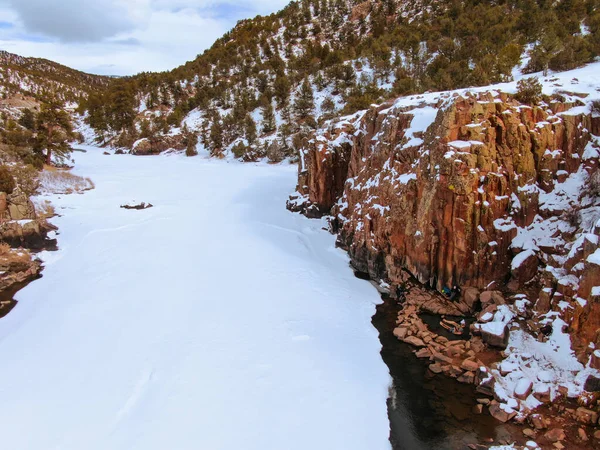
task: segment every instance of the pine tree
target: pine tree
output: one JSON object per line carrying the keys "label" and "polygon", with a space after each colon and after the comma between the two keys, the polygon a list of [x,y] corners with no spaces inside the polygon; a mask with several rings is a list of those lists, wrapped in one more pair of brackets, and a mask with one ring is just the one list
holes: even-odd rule
{"label": "pine tree", "polygon": [[275,81],[273,86],[274,90],[274,95],[277,101],[278,107],[282,107],[287,104],[290,94],[291,89],[290,82],[284,74],[283,76],[278,76]]}
{"label": "pine tree", "polygon": [[313,91],[311,86],[307,79],[305,79],[295,100],[294,107],[294,111],[299,119],[305,119],[313,113],[314,109],[314,100]]}
{"label": "pine tree", "polygon": [[50,103],[42,104],[40,112],[37,118],[37,134],[38,146],[45,151],[46,164],[51,165],[53,155],[59,159],[64,159],[69,156],[72,150],[68,142],[74,138],[70,117],[68,113],[61,109],[61,105],[53,99]]}
{"label": "pine tree", "polygon": [[106,114],[110,117],[110,125],[113,130],[117,132],[129,127],[133,124],[136,114],[135,108],[136,102],[133,87],[124,81],[123,81],[116,84],[111,92],[111,102]]}
{"label": "pine tree", "polygon": [[257,129],[256,124],[253,118],[248,113],[244,120],[244,133],[247,140],[251,145],[255,142],[257,138]]}
{"label": "pine tree", "polygon": [[220,120],[219,118],[216,118],[213,123],[210,130],[210,142],[213,150],[218,150],[222,149],[223,145],[223,131]]}
{"label": "pine tree", "polygon": [[323,113],[328,114],[332,114],[335,110],[335,104],[333,100],[330,96],[327,96],[323,101],[321,105],[321,109]]}
{"label": "pine tree", "polygon": [[22,115],[19,120],[19,124],[28,130],[33,131],[35,128],[35,116],[33,112],[30,108],[26,108],[22,111]]}
{"label": "pine tree", "polygon": [[265,133],[269,133],[276,129],[276,125],[274,111],[271,102],[268,98],[264,97],[262,103],[262,115],[263,119],[262,126],[262,131]]}

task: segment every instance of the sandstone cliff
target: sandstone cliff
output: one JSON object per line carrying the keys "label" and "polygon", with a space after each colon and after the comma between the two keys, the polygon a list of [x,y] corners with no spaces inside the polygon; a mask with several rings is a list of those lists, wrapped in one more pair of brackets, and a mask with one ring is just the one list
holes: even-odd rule
{"label": "sandstone cliff", "polygon": [[[288,208],[311,217],[331,215],[332,230],[338,233],[338,244],[349,252],[353,267],[393,290],[411,276],[422,284],[440,291],[446,286],[460,285],[463,293],[460,302],[430,301],[430,295],[410,298],[409,304],[434,312],[477,316],[480,321],[471,328],[489,345],[507,345],[509,329],[517,329],[544,343],[548,338],[543,334],[568,332],[566,352],[574,350],[580,363],[579,372],[593,373],[600,368],[600,334],[600,139],[600,118],[591,113],[588,96],[563,91],[536,106],[523,105],[501,89],[472,92],[449,92],[398,99],[327,125],[299,148],[301,159],[297,192],[290,197]],[[569,382],[573,396],[582,389],[584,379]],[[534,380],[534,392],[550,389],[542,381]],[[524,401],[521,411],[539,403]],[[499,387],[505,381],[497,370]],[[499,323],[484,324],[498,316]],[[498,328],[499,337],[487,332]],[[497,311],[507,301],[509,309]]]}

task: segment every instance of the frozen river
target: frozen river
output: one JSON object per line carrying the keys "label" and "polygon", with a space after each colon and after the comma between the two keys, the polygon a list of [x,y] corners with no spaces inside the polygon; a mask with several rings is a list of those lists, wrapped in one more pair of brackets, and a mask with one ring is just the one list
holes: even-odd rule
{"label": "frozen river", "polygon": [[[59,216],[51,221],[59,227],[59,251],[42,254],[46,267],[41,278],[18,293],[19,305],[0,322],[0,425],[3,447],[14,449],[95,449],[314,450],[389,449],[389,426],[386,405],[390,375],[379,354],[381,346],[370,319],[380,298],[371,285],[354,277],[344,252],[334,248],[334,236],[321,229],[324,223],[292,214],[285,210],[285,200],[297,181],[295,167],[241,164],[178,156],[141,157],[103,155],[101,149],[87,148],[87,153],[76,153],[76,173],[93,179],[97,189],[78,195],[51,196]],[[143,211],[121,209],[119,205],[132,201],[153,203],[154,207]]]}

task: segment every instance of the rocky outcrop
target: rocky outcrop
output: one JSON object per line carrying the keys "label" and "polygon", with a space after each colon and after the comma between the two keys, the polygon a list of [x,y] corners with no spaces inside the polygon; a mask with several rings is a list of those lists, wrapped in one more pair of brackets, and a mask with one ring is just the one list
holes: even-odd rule
{"label": "rocky outcrop", "polygon": [[27,250],[22,250],[13,252],[2,251],[0,254],[0,293],[16,284],[23,283],[35,279],[41,271],[41,262],[33,258]]}
{"label": "rocky outcrop", "polygon": [[185,150],[186,147],[184,143],[184,139],[182,135],[165,135],[149,138],[144,138],[137,141],[133,144],[131,151],[132,154],[140,156],[153,155],[159,154],[170,149],[181,150]]}
{"label": "rocky outcrop", "polygon": [[[400,268],[408,270],[422,282],[438,288],[455,284],[486,289],[491,282],[501,286],[511,275],[511,262],[520,249],[509,247],[519,227],[528,227],[540,211],[540,192],[550,192],[562,173],[572,174],[578,170],[590,139],[591,116],[583,114],[557,116],[548,108],[523,106],[503,95],[481,94],[477,96],[440,99],[436,105],[408,106],[382,105],[322,131],[303,152],[297,193],[306,199],[304,210],[334,215],[340,245],[348,249],[355,266],[375,278],[395,280]],[[529,269],[526,274],[520,270],[515,283],[523,285],[527,274],[537,273],[536,259],[531,257],[526,260]],[[554,104],[554,111],[568,107]]]}
{"label": "rocky outcrop", "polygon": [[[478,292],[492,288],[513,292],[527,292],[538,313],[544,314],[557,309],[558,302],[567,302],[573,310],[567,320],[579,337],[574,344],[582,349],[590,342],[600,343],[600,301],[592,294],[593,288],[600,285],[600,257],[597,264],[586,259],[598,248],[598,228],[588,224],[600,218],[600,199],[585,194],[584,185],[598,168],[598,141],[591,132],[598,128],[598,121],[576,103],[554,102],[533,107],[520,104],[505,93],[490,92],[460,96],[452,93],[441,94],[428,103],[412,98],[377,106],[320,130],[302,149],[297,192],[291,197],[288,207],[311,216],[332,215],[332,229],[338,233],[338,244],[349,251],[354,268],[393,285],[400,283],[406,270],[422,283],[439,290],[446,286],[458,285],[471,290],[468,298],[472,309]],[[585,229],[587,238],[577,241]]]}
{"label": "rocky outcrop", "polygon": [[[552,352],[534,358],[530,352],[519,353],[519,346],[525,341],[561,352],[569,359],[573,349],[579,361],[568,360],[574,372],[600,368],[600,324],[600,194],[598,121],[576,98],[569,102],[557,100],[534,107],[522,105],[502,92],[457,95],[450,93],[400,99],[329,124],[299,149],[301,158],[297,191],[291,197],[287,207],[311,217],[329,215],[332,230],[338,234],[337,244],[348,251],[353,268],[388,288],[393,298],[397,288],[412,280],[409,294],[401,294],[402,306],[394,336],[415,347],[417,357],[430,359],[430,372],[450,375],[459,381],[477,385],[478,392],[495,397],[489,404],[489,412],[500,420],[525,420],[539,404],[560,404],[561,398],[585,398],[584,377],[564,378],[553,371]],[[417,315],[422,312],[474,317],[468,342],[453,344],[426,327]],[[462,296],[442,295],[435,292],[457,285],[462,288]],[[570,334],[570,342],[558,349],[562,333]],[[596,427],[595,415],[588,415],[585,424]],[[599,412],[600,406],[594,399],[592,411]],[[570,417],[576,422],[576,410],[569,410]]]}
{"label": "rocky outcrop", "polygon": [[56,241],[47,237],[49,232],[57,229],[43,218],[38,217],[34,206],[30,199],[21,189],[17,188],[8,196],[2,192],[0,194],[0,241],[6,243],[12,247],[22,247],[37,250],[55,246]]}

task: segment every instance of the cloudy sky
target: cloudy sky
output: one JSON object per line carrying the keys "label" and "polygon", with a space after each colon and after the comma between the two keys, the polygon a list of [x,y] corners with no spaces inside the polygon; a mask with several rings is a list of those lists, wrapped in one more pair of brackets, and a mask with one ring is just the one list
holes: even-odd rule
{"label": "cloudy sky", "polygon": [[111,75],[127,75],[145,71],[155,71],[168,70],[194,58],[228,30],[232,28],[238,20],[277,11],[287,4],[289,0],[92,0],[0,0],[0,49],[26,56],[44,57],[87,72]]}

